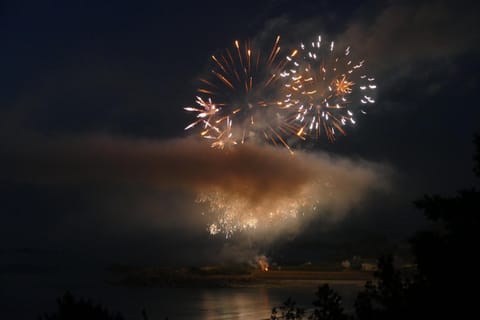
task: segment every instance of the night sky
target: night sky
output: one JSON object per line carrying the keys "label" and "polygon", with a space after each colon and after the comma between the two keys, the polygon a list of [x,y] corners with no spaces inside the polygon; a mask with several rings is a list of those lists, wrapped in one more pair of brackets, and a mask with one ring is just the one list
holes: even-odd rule
{"label": "night sky", "polygon": [[[348,257],[351,253],[376,252],[373,244],[400,244],[427,222],[411,202],[426,193],[450,194],[475,184],[472,172],[473,134],[480,132],[479,83],[479,5],[473,1],[262,1],[243,2],[118,1],[1,1],[0,6],[0,277],[24,281],[29,277],[54,279],[58,273],[58,287],[73,286],[71,279],[64,280],[65,270],[88,279],[90,272],[114,264],[182,266],[224,262],[239,252],[253,250],[268,254],[283,262],[319,261],[333,252]],[[270,42],[278,33],[287,47],[321,34],[345,43],[365,58],[369,72],[376,77],[378,88],[376,102],[360,120],[333,144],[324,139],[303,145],[304,153],[321,154],[355,163],[366,163],[388,187],[372,190],[363,200],[348,208],[340,218],[327,221],[320,215],[286,236],[243,246],[241,236],[229,240],[209,235],[192,191],[170,181],[181,180],[182,172],[190,172],[190,158],[173,160],[170,180],[156,183],[148,178],[155,164],[145,158],[163,161],[163,153],[153,155],[140,147],[145,144],[161,149],[168,148],[168,143],[189,136],[183,129],[193,117],[182,109],[193,104],[199,77],[207,72],[210,54],[231,45],[236,38]],[[140,179],[116,179],[116,174],[132,167]],[[95,159],[95,152],[102,154],[104,148],[114,151],[103,158],[101,167]],[[12,301],[20,301],[21,294],[9,293]]]}

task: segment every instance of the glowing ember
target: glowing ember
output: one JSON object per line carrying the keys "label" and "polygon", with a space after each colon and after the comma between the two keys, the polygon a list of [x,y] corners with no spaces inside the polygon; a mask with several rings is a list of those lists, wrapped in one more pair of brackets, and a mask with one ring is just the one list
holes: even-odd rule
{"label": "glowing ember", "polygon": [[269,266],[268,259],[265,255],[261,255],[256,257],[256,261],[260,269],[260,270],[265,272],[269,271]]}

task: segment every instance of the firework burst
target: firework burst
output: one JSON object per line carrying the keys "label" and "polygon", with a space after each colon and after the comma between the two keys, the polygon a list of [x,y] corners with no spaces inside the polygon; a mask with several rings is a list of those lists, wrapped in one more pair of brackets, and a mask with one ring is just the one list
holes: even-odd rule
{"label": "firework burst", "polygon": [[[184,129],[190,129],[198,125],[202,127],[200,135],[205,138],[213,140],[211,146],[221,148],[250,140],[266,140],[275,145],[282,145],[290,149],[284,137],[294,134],[296,128],[284,121],[282,107],[277,102],[278,91],[281,87],[280,81],[280,74],[288,62],[280,55],[279,36],[277,36],[271,49],[265,53],[255,47],[249,42],[242,43],[236,40],[232,49],[228,48],[216,55],[211,56],[212,62],[211,73],[206,77],[200,79],[201,85],[198,91],[199,95],[196,100],[197,106],[184,108],[187,111],[196,113],[196,120]],[[294,52],[289,56],[295,56]]]}
{"label": "firework burst", "polygon": [[291,128],[296,128],[295,135],[304,140],[308,137],[319,138],[323,133],[332,143],[335,139],[336,132],[346,135],[344,127],[349,124],[353,126],[356,122],[355,117],[358,112],[366,114],[365,107],[375,102],[373,96],[376,88],[375,79],[367,75],[364,66],[364,60],[354,61],[349,46],[342,50],[337,50],[334,42],[324,42],[320,35],[316,40],[307,44],[301,43],[298,54],[287,56],[288,65],[280,75],[286,80],[284,87],[286,91],[284,97],[278,104],[291,112],[287,118]]}

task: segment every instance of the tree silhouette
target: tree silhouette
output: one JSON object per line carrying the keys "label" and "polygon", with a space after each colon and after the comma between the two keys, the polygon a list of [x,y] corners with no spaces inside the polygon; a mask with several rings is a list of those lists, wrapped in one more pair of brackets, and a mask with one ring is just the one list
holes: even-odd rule
{"label": "tree silhouette", "polygon": [[296,306],[296,302],[294,301],[289,297],[280,307],[274,307],[272,310],[271,316],[271,320],[296,320],[303,319],[305,314],[304,310]]}
{"label": "tree silhouette", "polygon": [[394,268],[393,258],[390,254],[379,257],[378,264],[378,270],[373,274],[377,280],[375,284],[370,281],[365,285],[365,289],[359,293],[355,302],[355,308],[358,319],[404,319],[411,311],[409,307],[409,293],[412,283],[406,276]]}
{"label": "tree silhouette", "polygon": [[[375,275],[377,279],[377,283],[368,282],[364,291],[360,292],[355,303],[356,314],[359,319],[395,319],[422,318],[459,318],[466,317],[473,312],[478,299],[476,295],[470,293],[472,289],[476,290],[480,284],[478,273],[470,267],[470,261],[476,253],[477,233],[480,226],[480,192],[474,188],[459,191],[456,196],[450,197],[435,195],[426,195],[421,199],[414,201],[414,206],[423,211],[425,216],[435,224],[430,230],[419,232],[411,239],[412,250],[417,264],[417,270],[412,279],[408,279],[393,267],[393,261],[391,257],[382,257],[379,261],[379,270]],[[480,178],[480,136],[476,135],[474,141],[476,149],[474,171],[476,175]]]}
{"label": "tree silhouette", "polygon": [[[437,316],[457,317],[466,315],[473,310],[477,302],[477,296],[469,293],[472,289],[476,290],[480,284],[479,277],[474,269],[470,267],[469,261],[476,255],[478,238],[477,234],[480,226],[480,192],[474,188],[459,191],[457,195],[452,197],[445,197],[437,195],[430,196],[426,195],[421,199],[414,202],[415,206],[423,211],[426,217],[435,222],[436,229],[419,233],[411,240],[413,252],[418,266],[418,273],[412,295],[424,302],[415,306],[421,313]],[[476,150],[474,156],[475,161],[473,171],[480,178],[480,136],[476,135],[474,141]]]}
{"label": "tree silhouette", "polygon": [[67,292],[63,297],[57,300],[58,306],[58,311],[51,314],[44,314],[43,316],[39,316],[39,320],[113,320],[123,320],[124,318],[119,314],[112,314],[105,308],[98,304],[94,305],[91,300],[82,300],[84,299],[76,300],[75,298],[71,293]]}
{"label": "tree silhouette", "polygon": [[271,320],[299,320],[303,319],[316,320],[346,320],[347,316],[344,314],[342,305],[341,298],[334,290],[330,288],[328,284],[323,284],[325,285],[319,286],[316,293],[316,300],[312,303],[315,308],[310,312],[306,314],[305,310],[296,306],[296,302],[289,298],[279,307],[272,308]]}
{"label": "tree silhouette", "polygon": [[309,319],[318,320],[343,320],[348,318],[344,313],[342,305],[342,299],[334,290],[330,288],[328,284],[323,285],[318,287],[316,294],[317,299],[312,303],[315,307],[312,314],[309,317]]}
{"label": "tree silhouette", "polygon": [[365,285],[364,290],[358,293],[354,306],[355,308],[355,312],[358,318],[362,320],[365,319],[374,320],[380,318],[378,310],[376,310],[378,303],[379,296],[377,288],[370,280]]}

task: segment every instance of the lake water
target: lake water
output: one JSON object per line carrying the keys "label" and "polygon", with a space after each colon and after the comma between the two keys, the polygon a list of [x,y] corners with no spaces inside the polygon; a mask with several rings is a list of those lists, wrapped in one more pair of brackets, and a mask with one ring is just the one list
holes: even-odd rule
{"label": "lake water", "polygon": [[[144,289],[122,289],[116,294],[121,294],[122,298],[127,298],[131,307],[125,305],[124,314],[132,319],[139,319],[139,313],[138,306],[144,306],[150,319],[163,319],[167,316],[171,319],[196,319],[209,320],[252,319],[269,319],[273,307],[281,305],[289,296],[302,307],[311,307],[311,303],[315,299],[314,294],[316,287],[312,286],[305,286],[304,282],[297,287],[267,288],[228,288],[206,289],[166,289],[160,288]],[[347,311],[353,311],[353,304],[357,293],[363,286],[363,282],[337,282],[330,282],[330,284],[342,297]]]}
{"label": "lake water", "polygon": [[[292,281],[286,282],[280,287],[204,288],[142,288],[115,287],[101,283],[93,286],[89,281],[82,283],[78,278],[69,283],[64,282],[48,281],[48,277],[39,277],[23,275],[10,276],[2,279],[0,319],[35,319],[41,313],[46,311],[51,312],[56,310],[56,299],[68,289],[77,297],[89,297],[95,302],[100,302],[110,310],[120,312],[126,319],[137,320],[142,320],[141,311],[144,307],[150,320],[176,319],[178,320],[193,319],[205,320],[250,319],[256,320],[269,319],[273,306],[278,306],[289,297],[296,301],[301,307],[311,307],[311,303],[315,298],[314,293],[318,285],[323,283],[318,281]],[[345,310],[353,312],[353,304],[358,291],[363,288],[364,281],[329,281],[330,286],[342,296]]]}

